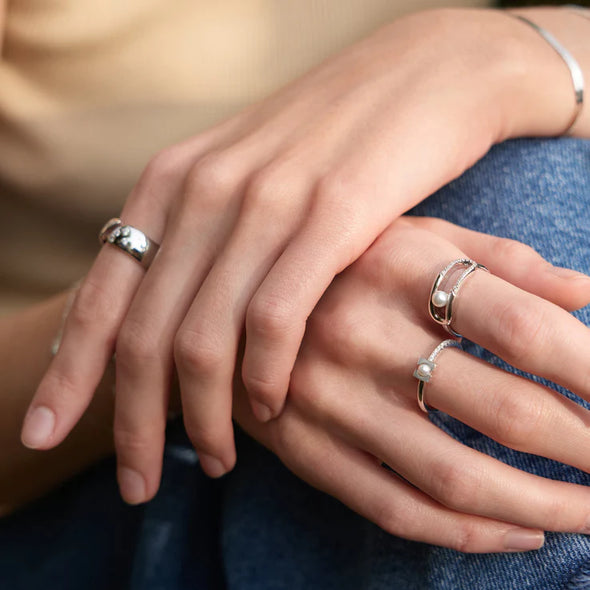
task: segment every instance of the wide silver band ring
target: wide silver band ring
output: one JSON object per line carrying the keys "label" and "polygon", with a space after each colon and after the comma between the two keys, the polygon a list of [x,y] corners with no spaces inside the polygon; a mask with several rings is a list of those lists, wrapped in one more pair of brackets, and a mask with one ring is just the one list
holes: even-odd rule
{"label": "wide silver band ring", "polygon": [[99,241],[102,243],[109,243],[119,248],[139,262],[146,269],[149,267],[159,249],[159,245],[153,241],[140,230],[130,225],[124,225],[120,218],[112,218],[104,225],[99,234]]}
{"label": "wide silver band ring", "polygon": [[423,412],[427,413],[431,408],[426,404],[424,388],[425,384],[429,382],[436,367],[436,363],[434,362],[441,351],[448,347],[455,347],[461,349],[461,345],[459,341],[452,339],[447,339],[440,343],[429,356],[428,358],[422,358],[418,359],[416,368],[413,375],[418,380],[417,393],[417,399],[418,405]]}
{"label": "wide silver band ring", "polygon": [[[433,320],[441,325],[452,335],[458,338],[463,337],[451,327],[453,308],[453,304],[464,281],[476,270],[482,270],[489,272],[486,267],[470,259],[466,258],[452,261],[438,274],[433,284],[430,292],[428,309],[430,316]],[[459,266],[465,267],[451,289],[447,291],[441,286],[447,276],[454,269]]]}

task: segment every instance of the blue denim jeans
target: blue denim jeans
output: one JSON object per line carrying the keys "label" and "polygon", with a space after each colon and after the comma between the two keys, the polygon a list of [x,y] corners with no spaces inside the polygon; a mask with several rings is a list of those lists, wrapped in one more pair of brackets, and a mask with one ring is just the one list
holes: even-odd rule
{"label": "blue denim jeans", "polygon": [[[241,432],[237,433],[239,462],[234,472],[216,482],[204,477],[179,423],[169,428],[162,487],[157,497],[144,507],[129,508],[117,498],[113,460],[101,463],[41,501],[0,522],[0,587],[13,590],[43,588],[213,590],[310,590],[395,590],[525,590],[590,589],[590,538],[576,534],[547,534],[545,546],[538,552],[472,555],[393,537],[293,476],[274,456]],[[510,141],[495,147],[479,163],[414,209],[411,214],[436,216],[481,231],[525,241],[553,263],[590,273],[590,141],[563,138]],[[590,476],[574,468],[545,459],[507,449],[444,414],[432,414],[432,420],[456,439],[518,468],[550,478],[589,485]],[[469,341],[466,350],[508,370],[515,370]],[[574,314],[590,326],[590,306]],[[552,384],[547,384],[571,398],[576,396]]]}

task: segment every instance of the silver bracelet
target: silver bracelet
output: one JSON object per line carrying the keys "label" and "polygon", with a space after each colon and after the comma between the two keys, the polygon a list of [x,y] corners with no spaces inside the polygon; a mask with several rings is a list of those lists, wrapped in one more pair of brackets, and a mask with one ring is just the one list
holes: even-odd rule
{"label": "silver bracelet", "polygon": [[570,10],[569,11],[582,17],[590,20],[590,8],[588,8],[581,6],[572,4],[568,4],[563,7]]}
{"label": "silver bracelet", "polygon": [[564,132],[564,135],[569,133],[575,124],[582,111],[584,100],[584,77],[581,67],[575,59],[565,47],[550,33],[546,30],[523,16],[515,15],[516,18],[527,24],[540,34],[552,47],[561,57],[569,69],[573,84],[575,93],[576,107],[571,121]]}

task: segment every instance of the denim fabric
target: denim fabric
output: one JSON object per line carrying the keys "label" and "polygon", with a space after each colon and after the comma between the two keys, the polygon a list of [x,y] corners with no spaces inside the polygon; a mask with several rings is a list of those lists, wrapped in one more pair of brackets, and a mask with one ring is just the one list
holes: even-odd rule
{"label": "denim fabric", "polygon": [[221,482],[211,480],[198,468],[196,455],[178,422],[169,427],[161,488],[156,498],[144,506],[130,507],[120,499],[116,483],[116,468],[114,459],[105,460],[69,482],[42,500],[0,521],[0,590],[174,590],[178,589],[220,590],[224,588],[222,563],[219,544]]}
{"label": "denim fabric", "polygon": [[[545,547],[539,551],[520,554],[469,555],[394,538],[349,512],[345,507],[297,481],[270,454],[243,440],[238,467],[228,480],[224,509],[223,547],[228,586],[231,590],[333,588],[343,590],[427,589],[432,590],[546,590],[590,588],[590,538],[582,535],[548,534]],[[471,169],[414,209],[412,214],[437,216],[470,228],[527,242],[551,262],[590,273],[590,141],[563,138],[555,139],[510,141],[498,146]],[[458,440],[524,470],[551,478],[589,484],[590,476],[569,466],[507,449],[448,416],[434,413],[431,419]],[[494,356],[467,341],[466,350],[507,369],[512,370]],[[590,306],[574,314],[590,326]],[[573,394],[548,384],[569,396]]]}
{"label": "denim fabric", "polygon": [[[47,498],[0,522],[0,588],[16,589],[61,588],[156,590],[264,590],[334,590],[545,590],[590,589],[590,538],[578,534],[548,534],[545,546],[540,551],[517,554],[468,555],[390,536],[334,500],[298,480],[270,453],[239,431],[237,437],[239,460],[235,471],[216,482],[203,476],[180,424],[173,424],[169,432],[162,486],[157,498],[142,508],[125,507],[117,497],[113,461],[108,461],[90,470]],[[590,141],[563,138],[511,141],[495,147],[482,161],[412,211],[415,215],[435,215],[471,228],[527,242],[554,263],[590,273]],[[457,439],[521,469],[552,478],[588,484],[590,476],[570,467],[505,448],[444,414],[431,414],[436,424]],[[468,351],[509,370],[501,361],[471,343],[465,343]],[[590,307],[576,312],[576,316],[590,326]],[[572,394],[549,384],[568,396]]]}

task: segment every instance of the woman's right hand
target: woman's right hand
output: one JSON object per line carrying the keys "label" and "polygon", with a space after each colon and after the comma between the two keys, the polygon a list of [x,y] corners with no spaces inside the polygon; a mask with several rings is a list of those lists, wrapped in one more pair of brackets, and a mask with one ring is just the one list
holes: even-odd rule
{"label": "woman's right hand", "polygon": [[[492,274],[477,271],[465,281],[454,305],[453,328],[516,366],[556,382],[590,400],[590,374],[584,353],[590,348],[590,330],[563,309],[579,308],[590,301],[590,277],[555,268],[523,244],[473,232],[436,219],[403,218],[394,223],[358,261],[336,279],[312,314],[292,377],[288,400],[283,414],[266,425],[254,419],[237,378],[234,416],[248,432],[273,451],[297,476],[335,497],[391,534],[469,552],[491,552],[536,549],[543,543],[542,530],[590,533],[590,488],[528,474],[462,444],[432,424],[417,406],[414,373],[418,357],[426,357],[446,336],[427,313],[428,295],[435,276],[449,261],[468,256],[489,267]],[[442,352],[430,383],[425,388],[428,403],[513,449],[554,459],[590,472],[590,457],[584,451],[590,442],[590,412],[553,390],[490,365],[452,347]],[[395,474],[381,467],[382,462],[393,468]]]}

